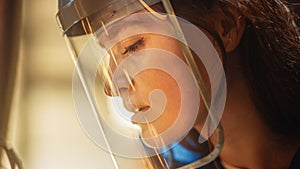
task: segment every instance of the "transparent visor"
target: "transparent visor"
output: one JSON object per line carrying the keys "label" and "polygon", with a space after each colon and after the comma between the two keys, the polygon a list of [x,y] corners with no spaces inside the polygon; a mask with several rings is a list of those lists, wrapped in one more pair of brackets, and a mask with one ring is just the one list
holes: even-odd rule
{"label": "transparent visor", "polygon": [[80,22],[81,34],[71,29],[64,31],[75,65],[73,80],[73,94],[75,107],[80,123],[91,139],[111,156],[113,168],[197,168],[208,164],[216,159],[223,145],[223,134],[219,123],[225,105],[226,89],[225,76],[219,52],[213,44],[209,34],[185,20],[175,16],[169,1],[151,1],[119,1],[115,4],[112,3],[106,8],[106,13],[98,12]]}

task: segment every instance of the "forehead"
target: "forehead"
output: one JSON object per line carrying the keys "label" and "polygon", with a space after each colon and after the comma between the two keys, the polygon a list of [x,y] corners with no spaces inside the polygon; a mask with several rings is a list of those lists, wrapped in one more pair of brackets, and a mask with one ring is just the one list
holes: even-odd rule
{"label": "forehead", "polygon": [[163,19],[165,20],[155,17],[152,13],[146,12],[142,12],[144,13],[135,13],[127,16],[105,25],[96,32],[97,39],[99,43],[103,45],[107,48],[110,48],[117,43],[126,39],[132,36],[144,34],[160,34],[168,36],[175,36],[175,34],[173,30],[169,20],[167,19]]}

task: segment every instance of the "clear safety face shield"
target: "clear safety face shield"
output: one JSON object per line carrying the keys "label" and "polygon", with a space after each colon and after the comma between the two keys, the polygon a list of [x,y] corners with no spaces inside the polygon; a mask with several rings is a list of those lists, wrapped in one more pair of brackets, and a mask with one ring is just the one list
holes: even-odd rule
{"label": "clear safety face shield", "polygon": [[223,145],[223,133],[219,123],[225,105],[226,89],[225,75],[223,69],[220,51],[214,46],[208,33],[200,29],[189,22],[176,16],[169,0],[73,0],[60,8],[57,17],[75,64],[75,70],[73,78],[73,94],[76,111],[80,122],[89,137],[111,156],[112,164],[115,168],[195,168],[204,166],[212,162],[218,157]]}

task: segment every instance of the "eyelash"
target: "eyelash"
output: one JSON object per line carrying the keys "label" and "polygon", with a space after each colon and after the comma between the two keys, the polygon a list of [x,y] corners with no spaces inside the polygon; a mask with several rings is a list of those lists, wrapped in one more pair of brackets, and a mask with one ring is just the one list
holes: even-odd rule
{"label": "eyelash", "polygon": [[127,46],[124,48],[124,52],[122,52],[123,55],[127,53],[133,52],[137,51],[138,48],[144,44],[144,38],[143,37],[139,39],[131,45]]}

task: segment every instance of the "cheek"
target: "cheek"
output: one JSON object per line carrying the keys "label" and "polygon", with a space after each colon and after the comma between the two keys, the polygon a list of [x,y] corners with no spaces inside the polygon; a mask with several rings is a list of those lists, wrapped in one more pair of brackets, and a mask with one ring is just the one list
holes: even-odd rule
{"label": "cheek", "polygon": [[145,48],[155,48],[164,50],[172,53],[176,56],[177,56],[183,60],[184,60],[183,54],[182,54],[181,50],[181,46],[177,39],[173,39],[173,38],[161,35],[154,35],[154,36],[146,38],[147,42],[145,46]]}
{"label": "cheek", "polygon": [[131,89],[131,95],[132,97],[136,96],[136,97],[144,100],[148,99],[148,98],[150,94],[153,90],[161,90],[165,95],[168,102],[173,102],[171,103],[178,102],[180,99],[180,93],[178,85],[174,78],[173,78],[167,73],[157,69],[149,69],[143,71],[139,73],[134,77],[133,78],[133,83],[134,89]]}
{"label": "cheek", "polygon": [[[134,81],[135,90],[132,90],[131,95],[130,93],[131,100],[134,100],[134,102],[141,102],[138,104],[147,104],[151,106],[151,107],[155,107],[157,105],[150,105],[149,98],[151,91],[156,90],[161,90],[164,94],[167,102],[164,110],[160,117],[153,121],[151,124],[159,134],[163,132],[169,128],[175,121],[178,116],[180,109],[181,96],[179,87],[174,78],[173,78],[168,74],[160,70],[153,69],[151,70],[144,71],[135,76]],[[150,130],[147,124],[141,124],[144,133],[149,133],[144,131]],[[144,134],[143,137],[151,137],[151,135]],[[139,100],[135,99],[139,98]]]}

